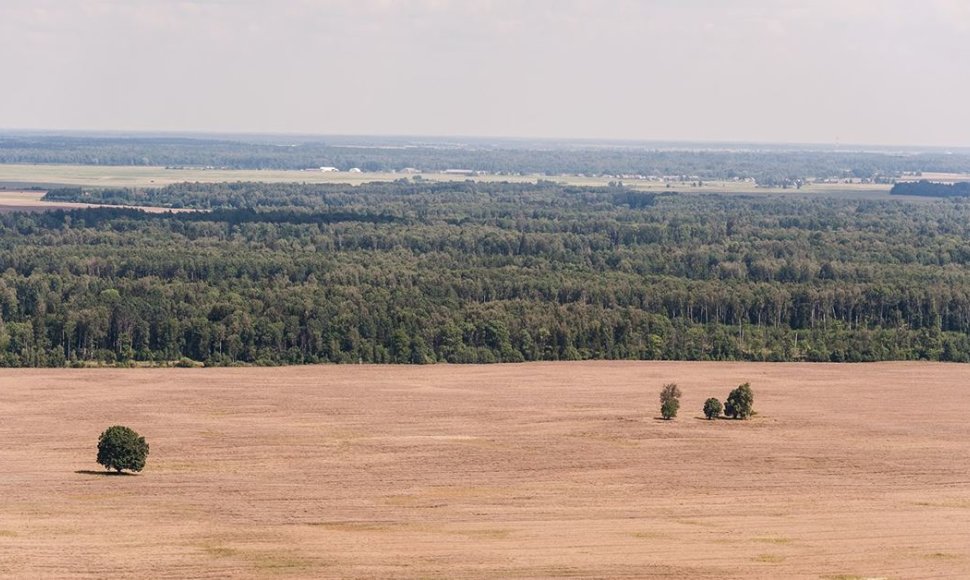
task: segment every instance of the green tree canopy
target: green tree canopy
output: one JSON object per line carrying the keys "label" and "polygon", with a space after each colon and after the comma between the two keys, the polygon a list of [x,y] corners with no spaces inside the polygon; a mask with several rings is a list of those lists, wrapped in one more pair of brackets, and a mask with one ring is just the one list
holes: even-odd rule
{"label": "green tree canopy", "polygon": [[682,396],[682,393],[678,386],[674,383],[671,383],[664,385],[660,394],[660,400],[661,404],[665,403],[666,401],[678,399]]}
{"label": "green tree canopy", "polygon": [[741,419],[747,419],[753,412],[753,407],[754,395],[749,383],[745,383],[731,391],[726,402],[725,409],[725,414],[734,418]]}
{"label": "green tree canopy", "polygon": [[661,414],[666,421],[675,417],[679,408],[679,399],[682,394],[678,386],[674,383],[669,383],[663,386],[660,394]]}
{"label": "green tree canopy", "polygon": [[117,425],[108,428],[99,437],[97,461],[107,469],[114,469],[119,473],[123,470],[138,472],[144,468],[149,449],[148,443],[136,431],[124,426]]}
{"label": "green tree canopy", "polygon": [[712,397],[706,400],[703,407],[703,412],[707,419],[711,420],[717,418],[721,413],[723,408],[721,402],[717,399]]}
{"label": "green tree canopy", "polygon": [[669,420],[676,417],[680,404],[678,399],[670,399],[661,404],[661,414],[664,420]]}

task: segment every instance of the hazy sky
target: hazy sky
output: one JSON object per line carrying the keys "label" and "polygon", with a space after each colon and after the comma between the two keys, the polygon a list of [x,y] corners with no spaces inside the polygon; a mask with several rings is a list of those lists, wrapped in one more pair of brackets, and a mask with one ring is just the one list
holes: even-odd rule
{"label": "hazy sky", "polygon": [[149,130],[347,134],[462,135],[527,137],[798,142],[970,146],[970,0],[33,0],[0,0],[0,128]]}

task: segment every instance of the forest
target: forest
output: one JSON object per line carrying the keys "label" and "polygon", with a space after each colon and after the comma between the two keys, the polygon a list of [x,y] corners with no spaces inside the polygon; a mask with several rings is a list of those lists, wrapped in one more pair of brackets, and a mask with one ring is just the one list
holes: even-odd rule
{"label": "forest", "polygon": [[237,364],[497,362],[592,359],[661,359],[781,361],[970,360],[970,201],[957,199],[910,201],[634,192],[619,186],[580,189],[542,181],[531,184],[402,181],[353,187],[292,184],[184,184],[153,190],[55,190],[50,198],[199,208],[194,212],[151,214],[134,209],[99,208],[0,215],[0,364],[7,366],[54,366],[96,364]]}
{"label": "forest", "polygon": [[765,186],[784,185],[811,178],[864,178],[888,182],[904,174],[927,172],[970,173],[970,151],[924,151],[918,152],[838,150],[804,147],[752,146],[687,148],[682,144],[650,145],[526,143],[470,141],[466,143],[413,141],[394,142],[283,138],[274,143],[266,137],[257,139],[201,137],[61,136],[0,134],[0,163],[36,164],[133,165],[172,167],[212,167],[232,169],[301,169],[331,166],[344,171],[355,168],[373,172],[400,171],[409,167],[429,172],[460,168],[497,174],[561,175],[565,174],[687,176],[705,179],[753,179]]}
{"label": "forest", "polygon": [[891,190],[891,194],[896,195],[903,195],[946,198],[951,197],[970,197],[970,182],[946,183],[932,182],[928,180],[921,180],[914,182],[900,182],[895,184]]}

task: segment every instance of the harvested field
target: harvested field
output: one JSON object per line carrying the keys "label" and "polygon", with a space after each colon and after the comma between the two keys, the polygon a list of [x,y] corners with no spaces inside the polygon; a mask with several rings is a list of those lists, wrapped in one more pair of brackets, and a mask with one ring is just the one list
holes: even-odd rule
{"label": "harvested field", "polygon": [[[0,382],[0,577],[381,577],[890,578],[970,577],[970,400],[965,393],[970,366],[911,363],[841,365],[597,362],[483,366],[383,367],[358,366],[261,369],[3,370]],[[135,477],[105,476],[93,459],[99,431],[121,422],[144,434],[152,447],[145,472]],[[757,417],[748,422],[702,420],[701,404],[746,380],[755,388]],[[675,380],[684,392],[680,416],[673,423],[656,420],[660,386]]]}
{"label": "harvested field", "polygon": [[[416,176],[403,173],[359,173],[280,170],[174,169],[154,166],[35,165],[0,164],[0,186],[25,189],[32,186],[44,188],[63,186],[103,187],[157,187],[184,182],[217,183],[221,182],[252,181],[271,183],[285,183],[338,184],[357,185],[370,182],[386,182]],[[753,183],[729,181],[706,180],[703,187],[696,188],[684,183],[671,184],[672,189],[682,193],[758,195],[783,195],[797,197],[839,197],[855,199],[923,199],[906,196],[889,196],[890,185],[851,183],[823,183],[813,184],[802,189],[760,188]],[[473,177],[441,173],[422,173],[421,179],[438,182],[461,182],[471,179],[482,182],[534,182],[539,179],[549,179],[566,184],[587,187],[603,187],[617,178],[570,175],[477,175]],[[626,186],[637,190],[662,192],[670,190],[666,182],[633,179],[624,181]],[[944,180],[960,180],[959,174],[940,174]]]}
{"label": "harvested field", "polygon": [[[116,208],[133,206],[124,206],[104,204],[91,204],[71,202],[51,201],[46,201],[42,199],[46,192],[34,190],[0,190],[0,213],[21,212],[39,212],[55,210],[66,210],[99,207],[112,207]],[[155,213],[197,211],[190,209],[172,209],[152,207],[138,207],[137,209],[150,213]]]}

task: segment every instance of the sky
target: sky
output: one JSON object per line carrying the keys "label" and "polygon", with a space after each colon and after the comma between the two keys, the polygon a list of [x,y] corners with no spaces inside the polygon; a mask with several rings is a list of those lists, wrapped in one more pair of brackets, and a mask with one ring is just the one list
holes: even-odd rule
{"label": "sky", "polygon": [[22,129],[517,137],[938,146],[970,146],[970,0],[45,0],[0,0],[0,129]]}

